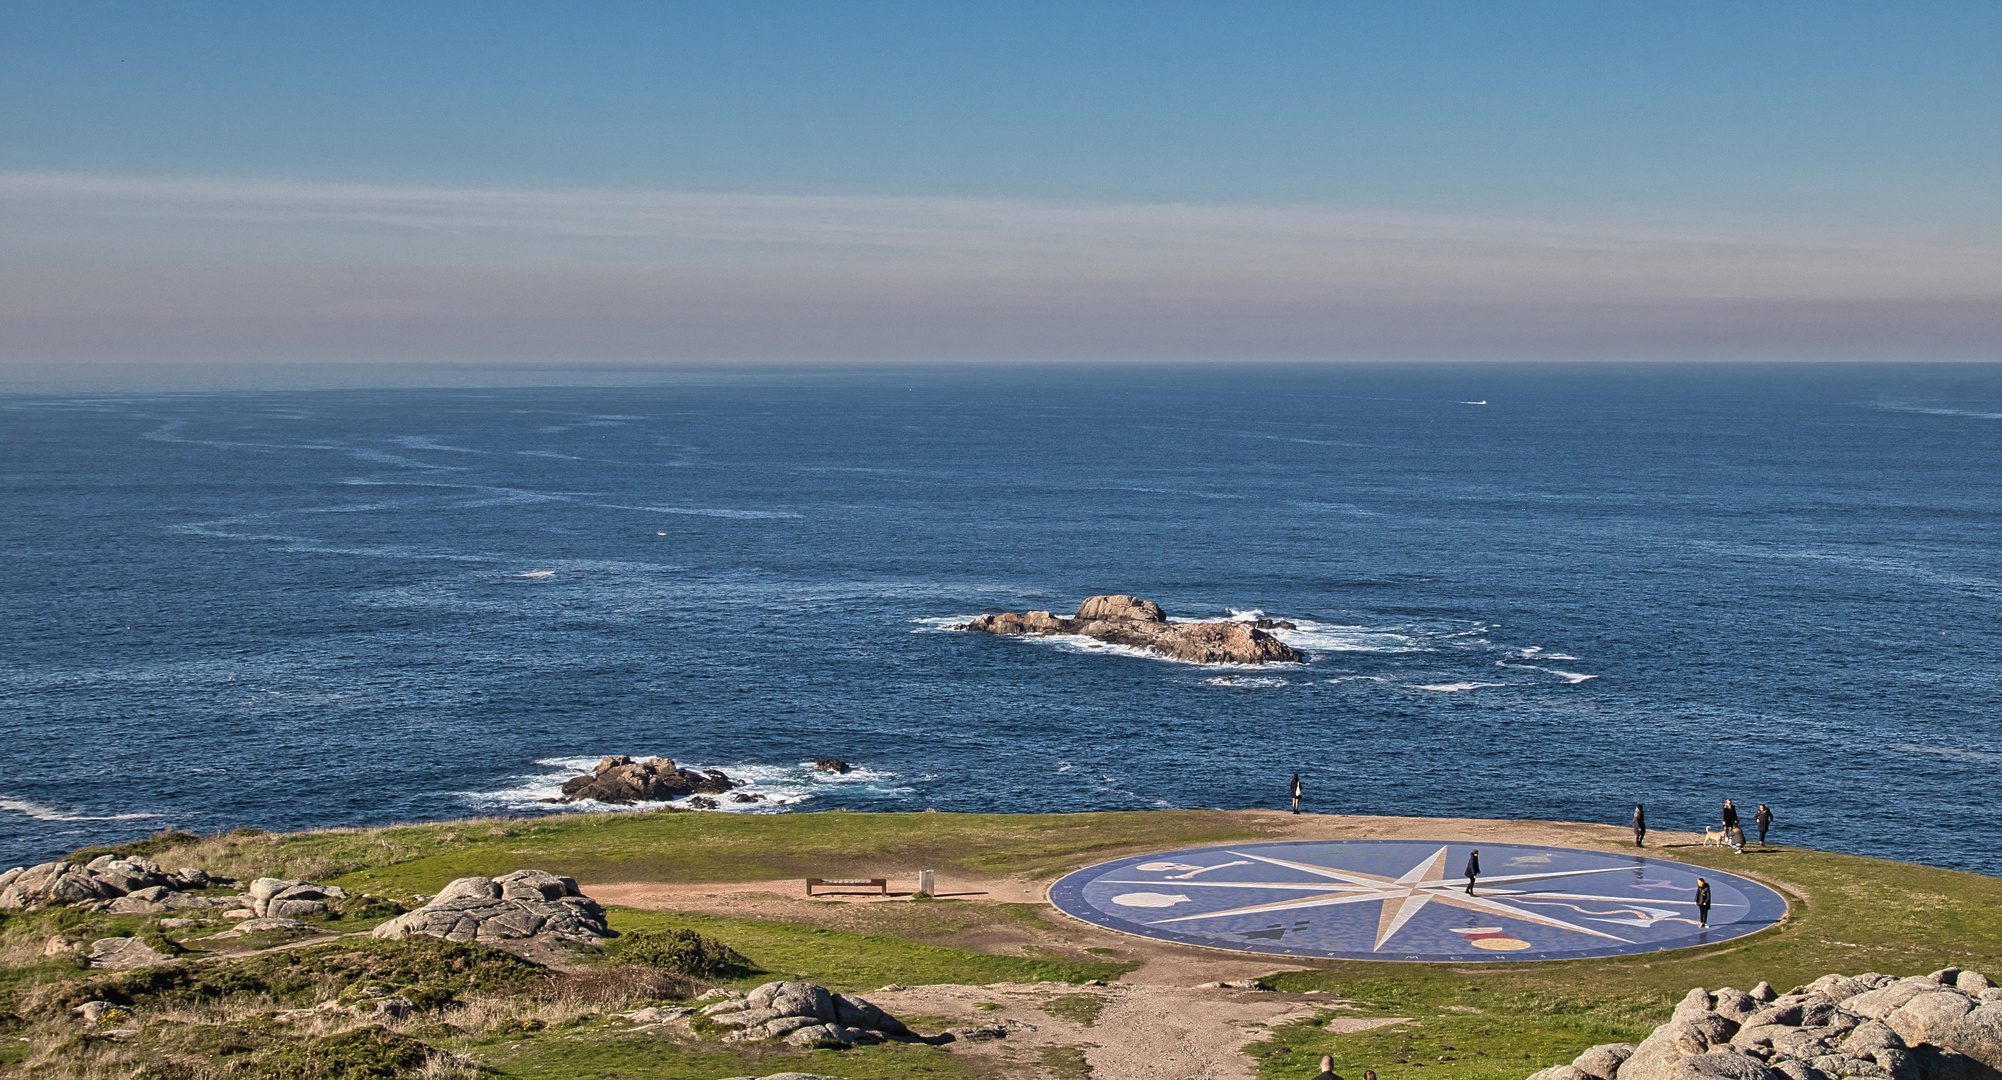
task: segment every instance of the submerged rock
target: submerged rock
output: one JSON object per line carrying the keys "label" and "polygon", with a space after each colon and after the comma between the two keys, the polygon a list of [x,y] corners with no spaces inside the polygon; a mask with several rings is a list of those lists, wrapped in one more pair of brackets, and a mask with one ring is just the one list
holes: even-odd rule
{"label": "submerged rock", "polygon": [[1081,635],[1109,643],[1134,647],[1184,662],[1250,664],[1303,662],[1306,656],[1265,631],[1272,629],[1292,629],[1294,624],[1261,619],[1254,622],[1172,623],[1154,602],[1125,595],[1104,595],[1087,598],[1072,617],[1057,617],[1046,611],[983,615],[956,629],[1013,636]]}

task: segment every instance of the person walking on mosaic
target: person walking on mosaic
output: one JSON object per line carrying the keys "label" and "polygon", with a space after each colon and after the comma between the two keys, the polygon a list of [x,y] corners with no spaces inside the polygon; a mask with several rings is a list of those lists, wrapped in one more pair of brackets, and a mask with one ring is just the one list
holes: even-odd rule
{"label": "person walking on mosaic", "polygon": [[1636,847],[1643,847],[1646,828],[1644,805],[1636,803],[1633,814],[1632,823]]}
{"label": "person walking on mosaic", "polygon": [[1698,911],[1700,927],[1707,927],[1709,914],[1712,903],[1712,897],[1711,888],[1707,880],[1699,877],[1695,897],[1695,903]]}
{"label": "person walking on mosaic", "polygon": [[1292,779],[1290,788],[1291,804],[1291,812],[1295,815],[1299,815],[1304,792],[1301,779],[1298,773],[1294,773]]}
{"label": "person walking on mosaic", "polygon": [[1754,815],[1754,821],[1757,829],[1758,841],[1762,848],[1766,846],[1766,835],[1773,821],[1773,814],[1765,804],[1760,803],[1757,808]]}
{"label": "person walking on mosaic", "polygon": [[1467,879],[1466,892],[1469,896],[1474,894],[1476,879],[1480,872],[1479,854],[1477,849],[1471,851],[1464,872]]}

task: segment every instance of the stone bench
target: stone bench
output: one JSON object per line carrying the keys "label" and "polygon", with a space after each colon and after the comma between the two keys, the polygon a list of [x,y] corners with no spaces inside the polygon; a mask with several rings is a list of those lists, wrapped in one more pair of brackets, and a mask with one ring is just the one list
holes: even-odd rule
{"label": "stone bench", "polygon": [[882,895],[887,895],[887,878],[851,879],[829,879],[809,877],[805,879],[806,896],[813,897],[815,887],[828,888],[861,888],[872,887],[877,888]]}

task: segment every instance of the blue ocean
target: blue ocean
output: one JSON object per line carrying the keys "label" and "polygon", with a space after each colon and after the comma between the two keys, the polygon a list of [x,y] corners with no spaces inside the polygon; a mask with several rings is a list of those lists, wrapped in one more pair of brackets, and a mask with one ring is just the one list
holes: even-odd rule
{"label": "blue ocean", "polygon": [[[13,392],[0,399],[6,647],[0,661],[0,868],[157,830],[290,829],[545,811],[558,783],[605,754],[659,755],[744,778],[762,799],[715,812],[854,810],[1045,811],[1279,807],[1297,771],[1311,811],[1623,822],[1642,800],[1656,829],[1701,827],[1726,797],[1774,808],[1776,841],[1994,872],[2002,785],[2002,366],[1795,365],[1031,366],[631,372],[571,386]],[[1070,638],[1010,639],[950,629],[977,613],[1072,608],[1096,593],[1137,594],[1179,619],[1280,618],[1308,663],[1254,669],[1186,665]],[[856,764],[840,777],[807,767],[824,756]]]}

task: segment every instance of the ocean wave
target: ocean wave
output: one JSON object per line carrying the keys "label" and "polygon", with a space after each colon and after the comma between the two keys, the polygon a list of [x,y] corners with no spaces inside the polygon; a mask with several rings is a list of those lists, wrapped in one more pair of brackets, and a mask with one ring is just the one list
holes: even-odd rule
{"label": "ocean wave", "polygon": [[614,504],[587,504],[598,508],[624,510],[685,516],[694,516],[751,520],[782,519],[797,519],[803,516],[797,512],[670,506],[641,506]]}
{"label": "ocean wave", "polygon": [[1880,402],[1866,406],[1877,410],[1912,414],[1960,417],[1993,420],[2002,420],[2002,413],[1942,407],[1932,407]]}
{"label": "ocean wave", "polygon": [[[713,797],[716,812],[775,813],[837,793],[843,800],[876,799],[900,801],[916,792],[898,774],[857,765],[844,775],[814,770],[812,761],[783,766],[751,763],[713,765],[676,762],[680,767],[700,772],[708,768],[719,768],[743,784],[727,794]],[[505,786],[494,790],[455,793],[466,805],[489,812],[569,812],[596,813],[641,812],[673,806],[688,809],[691,798],[624,805],[585,800],[557,804],[547,801],[561,797],[562,782],[593,770],[600,757],[568,757],[536,760],[541,772],[508,777]],[[732,802],[731,794],[761,795],[758,801]]]}
{"label": "ocean wave", "polygon": [[1275,629],[1268,632],[1289,646],[1307,652],[1417,653],[1430,651],[1419,639],[1402,633],[1362,626],[1323,623],[1306,619],[1291,619],[1297,630]]}
{"label": "ocean wave", "polygon": [[133,813],[106,815],[91,815],[69,814],[29,801],[0,797],[0,810],[22,814],[39,821],[61,822],[127,821],[160,818],[162,814],[152,813]]}
{"label": "ocean wave", "polygon": [[1439,692],[1458,692],[1480,688],[1501,687],[1509,685],[1504,683],[1482,682],[1456,682],[1437,684],[1416,684],[1411,686],[1412,689]]}
{"label": "ocean wave", "polygon": [[962,632],[956,629],[974,620],[979,615],[959,615],[961,616],[915,618],[908,620],[914,627],[912,633]]}
{"label": "ocean wave", "polygon": [[1496,661],[1496,666],[1520,670],[1527,670],[1543,672],[1557,676],[1574,685],[1598,677],[1597,675],[1571,672],[1537,665],[1510,663],[1506,661]]}
{"label": "ocean wave", "polygon": [[1289,686],[1290,682],[1284,678],[1233,676],[1235,675],[1214,677],[1202,680],[1204,685],[1244,688],[1275,688]]}
{"label": "ocean wave", "polygon": [[1899,744],[1890,746],[1891,750],[1909,753],[1920,753],[1948,757],[1988,761],[2002,761],[2002,754],[1971,750],[1959,748],[1913,744]]}
{"label": "ocean wave", "polygon": [[389,441],[407,449],[474,454],[486,454],[488,451],[441,444],[430,438],[421,436],[393,436]]}

